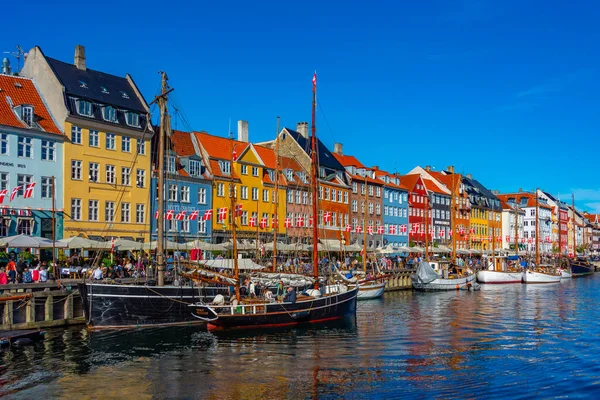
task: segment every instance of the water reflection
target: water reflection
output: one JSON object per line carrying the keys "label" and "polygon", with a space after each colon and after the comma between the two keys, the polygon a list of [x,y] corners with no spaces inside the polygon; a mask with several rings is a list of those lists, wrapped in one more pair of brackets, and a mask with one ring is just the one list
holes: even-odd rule
{"label": "water reflection", "polygon": [[83,397],[100,398],[194,398],[211,399],[244,398],[318,398],[341,397],[351,398],[430,397],[454,398],[475,397],[550,397],[560,393],[566,395],[595,393],[600,381],[600,366],[597,343],[599,312],[595,302],[600,276],[564,282],[559,285],[528,285],[486,286],[479,292],[420,293],[406,292],[387,293],[384,299],[359,303],[356,318],[323,325],[271,331],[247,331],[210,333],[196,328],[187,328],[88,333],[84,328],[50,330],[46,340],[32,346],[8,349],[0,353],[0,395],[9,395],[13,398]]}

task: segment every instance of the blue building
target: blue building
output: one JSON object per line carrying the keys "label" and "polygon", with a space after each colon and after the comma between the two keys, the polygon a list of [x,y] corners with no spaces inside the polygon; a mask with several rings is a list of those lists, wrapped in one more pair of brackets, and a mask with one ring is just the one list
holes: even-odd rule
{"label": "blue building", "polygon": [[379,170],[375,171],[376,178],[384,182],[383,193],[383,221],[385,233],[383,237],[383,244],[396,247],[401,246],[408,246],[409,242],[408,213],[408,189],[402,186],[399,176]]}
{"label": "blue building", "polygon": [[56,239],[61,239],[63,230],[63,203],[62,199],[63,153],[64,134],[59,128],[41,96],[34,81],[30,79],[11,75],[7,60],[5,58],[0,76],[0,196],[2,200],[0,204],[0,237],[22,234],[52,238],[53,190],[53,179],[55,188],[56,197],[54,206]]}
{"label": "blue building", "polygon": [[[165,218],[165,235],[168,240],[181,243],[199,239],[205,241],[210,242],[212,235],[211,222],[214,214],[209,221],[203,219],[205,212],[212,209],[212,182],[209,177],[192,134],[188,132],[173,131],[171,138],[171,147],[166,152],[166,174],[165,178],[166,214],[158,217]],[[157,221],[156,214],[158,206],[157,176],[155,172],[152,178],[151,207],[151,236],[152,240],[157,240]],[[153,152],[155,157],[157,152]]]}

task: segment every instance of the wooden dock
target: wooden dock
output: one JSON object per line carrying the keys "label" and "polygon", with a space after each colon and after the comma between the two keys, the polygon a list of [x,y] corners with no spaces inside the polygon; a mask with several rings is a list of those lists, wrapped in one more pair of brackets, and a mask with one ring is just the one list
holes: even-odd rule
{"label": "wooden dock", "polygon": [[412,288],[410,276],[416,270],[400,269],[402,270],[383,271],[389,273],[393,276],[387,281],[385,289],[386,292],[396,291],[403,290],[409,290]]}
{"label": "wooden dock", "polygon": [[9,331],[0,331],[0,346],[3,347],[21,343],[26,344],[31,343],[37,341],[43,340],[46,332],[42,330],[11,330]]}

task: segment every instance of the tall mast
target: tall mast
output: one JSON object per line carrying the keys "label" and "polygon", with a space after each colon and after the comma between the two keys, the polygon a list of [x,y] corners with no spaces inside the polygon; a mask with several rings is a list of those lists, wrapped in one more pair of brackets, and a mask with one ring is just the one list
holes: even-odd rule
{"label": "tall mast", "polygon": [[55,176],[52,176],[52,209],[51,213],[52,217],[52,256],[53,268],[56,269],[56,255],[55,240],[56,242],[55,212],[56,208],[55,207]]}
{"label": "tall mast", "polygon": [[276,160],[275,175],[275,184],[274,199],[275,203],[274,212],[274,218],[275,218],[273,222],[278,221],[274,224],[273,251],[273,255],[272,272],[276,272],[277,262],[277,240],[279,224],[278,217],[278,200],[279,202],[278,193],[279,169],[279,142],[278,138],[280,126],[280,118],[278,115],[277,120],[277,128],[275,146],[275,156]]}
{"label": "tall mast", "polygon": [[233,273],[234,271],[235,287],[235,295],[238,303],[241,301],[240,292],[239,276],[238,255],[237,247],[236,216],[237,215],[235,194],[236,192],[235,187],[235,183],[233,175],[235,171],[234,164],[235,160],[234,156],[235,146],[232,139],[231,158],[231,176],[230,191],[231,221],[232,243],[233,241],[232,255],[234,266]]}
{"label": "tall mast", "polygon": [[576,221],[575,209],[574,200],[574,194],[572,194],[572,204],[573,224],[573,252],[574,258],[576,255],[576,243],[577,245],[576,238],[576,226],[577,228]]}
{"label": "tall mast", "polygon": [[455,194],[456,186],[455,182],[456,174],[452,173],[451,199],[450,216],[450,229],[452,248],[452,263],[455,264],[456,262],[456,247],[455,216],[457,208],[455,198]]}
{"label": "tall mast", "polygon": [[367,270],[367,266],[366,268],[367,262],[367,219],[368,199],[367,192],[368,188],[366,175],[365,177],[364,190],[365,191],[364,198],[363,219],[363,269],[365,273]]}
{"label": "tall mast", "polygon": [[518,257],[519,250],[518,243],[519,240],[518,235],[518,208],[516,202],[514,206],[515,214],[515,248],[516,256]]}
{"label": "tall mast", "polygon": [[430,205],[429,198],[429,193],[426,193],[425,200],[426,198],[425,211],[425,261],[429,261],[428,251],[429,247],[428,235],[429,225],[429,209]]}
{"label": "tall mast", "polygon": [[536,244],[535,242],[536,248],[536,267],[538,267],[540,263],[539,241],[539,199],[538,195],[537,190],[537,188],[535,192],[536,200],[536,231]]}
{"label": "tall mast", "polygon": [[496,270],[496,266],[495,249],[495,239],[496,241],[495,234],[495,227],[494,223],[496,219],[495,217],[495,213],[493,209],[492,207],[492,210],[492,236],[492,259],[494,270]]}
{"label": "tall mast", "polygon": [[313,79],[312,117],[311,130],[311,143],[312,179],[312,195],[313,203],[312,207],[313,217],[313,270],[315,281],[315,289],[319,289],[318,249],[318,207],[317,184],[317,151],[315,118],[316,100],[316,92],[317,76],[315,71]]}

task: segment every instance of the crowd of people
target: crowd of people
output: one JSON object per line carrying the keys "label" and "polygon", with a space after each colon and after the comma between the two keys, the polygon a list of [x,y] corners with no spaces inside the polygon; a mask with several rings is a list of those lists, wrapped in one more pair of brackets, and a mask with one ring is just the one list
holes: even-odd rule
{"label": "crowd of people", "polygon": [[47,282],[50,277],[49,267],[45,261],[40,262],[37,258],[32,259],[29,265],[22,256],[17,259],[13,254],[11,257],[5,267],[0,267],[0,285],[23,283]]}

